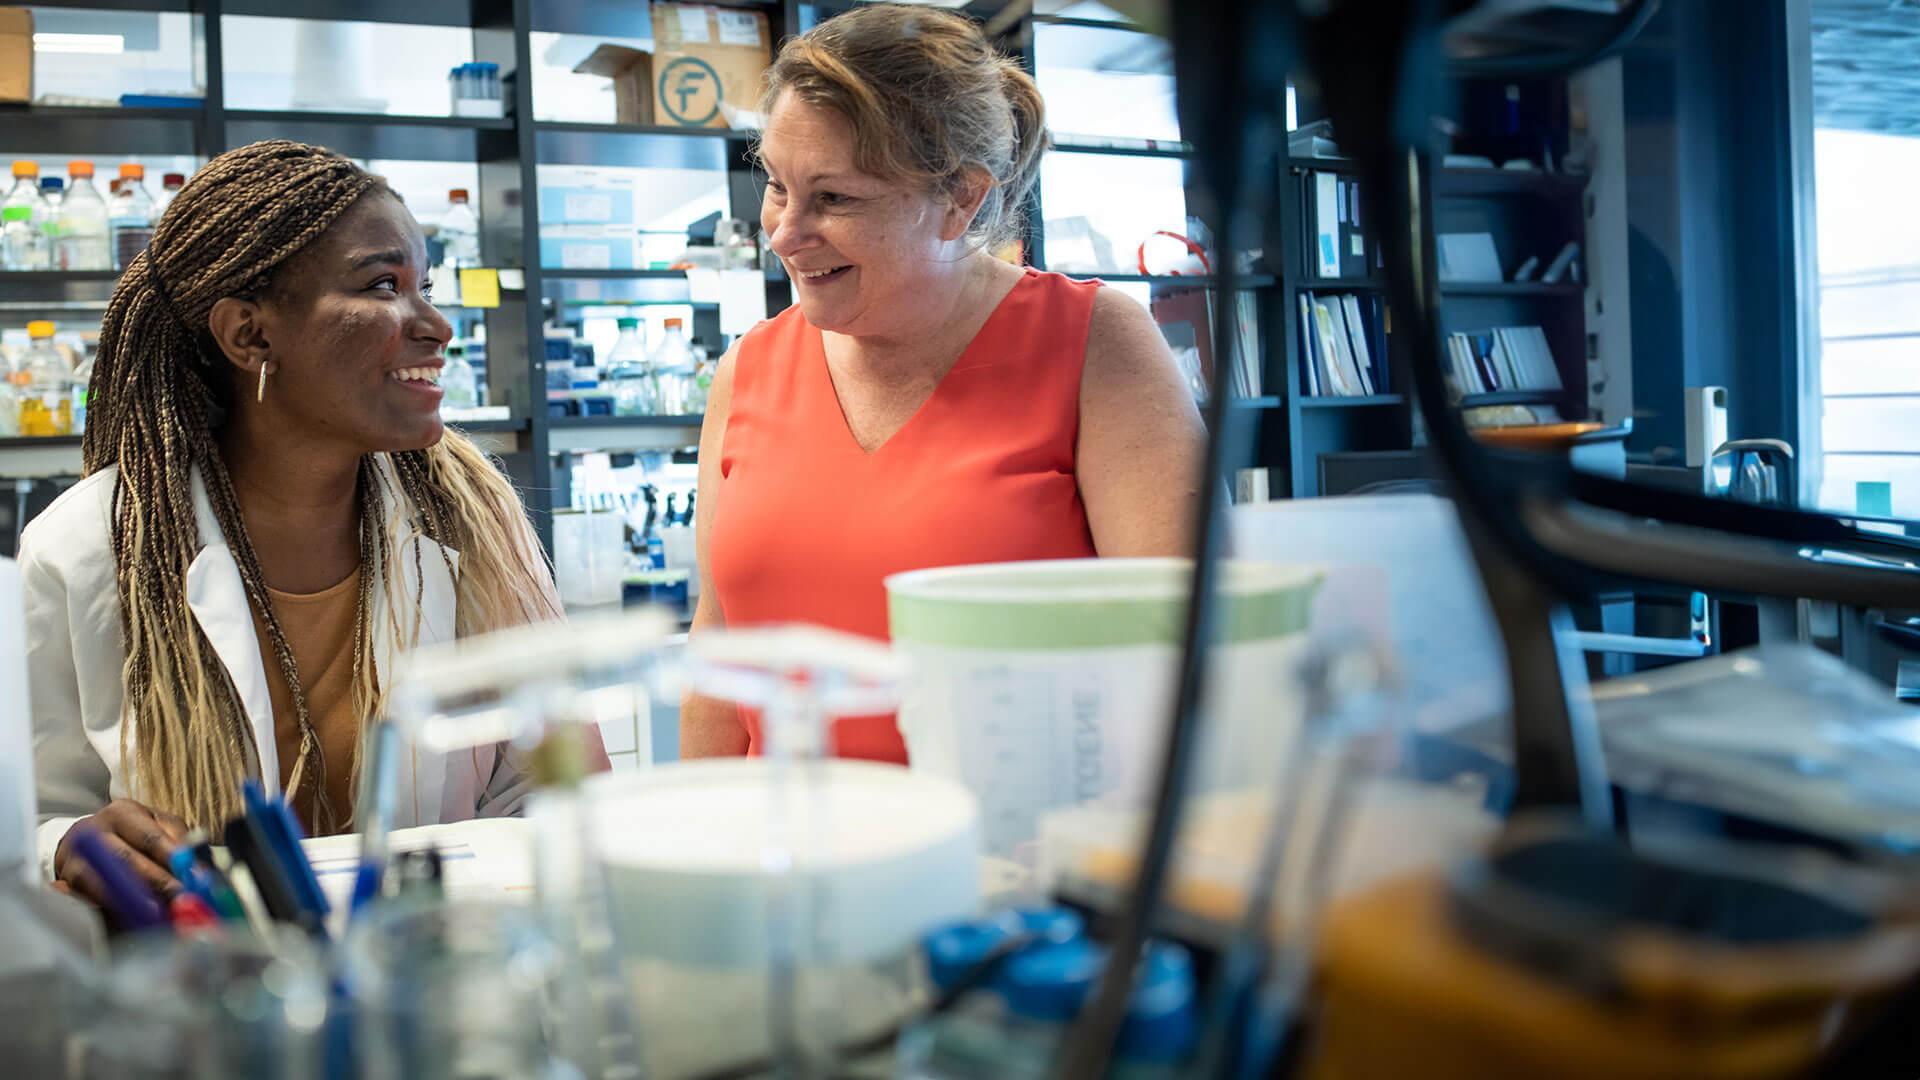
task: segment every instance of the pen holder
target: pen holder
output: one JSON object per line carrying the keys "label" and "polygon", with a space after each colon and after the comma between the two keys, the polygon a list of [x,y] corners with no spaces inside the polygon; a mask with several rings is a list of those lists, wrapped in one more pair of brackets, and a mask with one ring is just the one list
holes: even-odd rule
{"label": "pen holder", "polygon": [[561,974],[560,955],[529,909],[506,904],[465,901],[419,905],[398,901],[378,905],[353,924],[341,951],[342,984],[356,1011],[357,1077],[421,1080],[549,1076],[555,1063],[549,1036],[559,1018],[550,1016],[546,1003],[556,1000],[555,985]]}
{"label": "pen holder", "polygon": [[323,961],[311,944],[293,935],[280,935],[271,943],[247,935],[176,937],[168,930],[128,939],[118,948],[102,988],[99,1013],[77,1033],[73,1057],[75,1080],[318,1080],[323,1071],[328,1003]]}

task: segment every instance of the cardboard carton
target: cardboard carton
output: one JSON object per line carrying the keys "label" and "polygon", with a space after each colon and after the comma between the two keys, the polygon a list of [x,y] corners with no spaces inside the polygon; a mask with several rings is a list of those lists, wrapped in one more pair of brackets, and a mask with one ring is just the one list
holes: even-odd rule
{"label": "cardboard carton", "polygon": [[588,57],[573,69],[575,73],[603,76],[612,80],[616,106],[616,122],[622,124],[650,125],[654,123],[651,95],[652,54],[625,46],[602,44]]}
{"label": "cardboard carton", "polygon": [[651,61],[653,123],[665,126],[728,128],[727,110],[757,110],[764,75],[771,61],[771,37],[766,13],[698,4],[654,3],[651,12],[655,46]]}
{"label": "cardboard carton", "polygon": [[15,7],[0,7],[0,103],[28,103],[33,99],[33,18],[30,9]]}

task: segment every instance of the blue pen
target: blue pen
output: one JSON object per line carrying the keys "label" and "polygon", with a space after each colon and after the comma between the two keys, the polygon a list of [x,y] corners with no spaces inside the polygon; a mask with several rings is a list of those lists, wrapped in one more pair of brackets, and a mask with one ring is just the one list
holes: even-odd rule
{"label": "blue pen", "polygon": [[124,929],[135,931],[167,926],[170,922],[149,888],[107,845],[104,839],[93,829],[77,830],[73,838],[73,850],[101,880],[108,909]]}
{"label": "blue pen", "polygon": [[284,800],[267,797],[261,784],[250,778],[243,785],[243,797],[248,813],[254,820],[280,866],[300,908],[323,919],[329,914],[330,907],[301,845],[301,830]]}
{"label": "blue pen", "polygon": [[174,849],[169,860],[169,870],[185,890],[207,903],[210,909],[219,912],[221,907],[215,901],[210,879],[197,867],[193,850],[187,847]]}
{"label": "blue pen", "polygon": [[362,789],[356,811],[356,820],[361,826],[361,861],[357,869],[349,913],[356,915],[382,894],[387,867],[392,823],[395,815],[395,789],[399,748],[399,729],[390,719],[377,722],[369,741],[368,760],[363,763]]}

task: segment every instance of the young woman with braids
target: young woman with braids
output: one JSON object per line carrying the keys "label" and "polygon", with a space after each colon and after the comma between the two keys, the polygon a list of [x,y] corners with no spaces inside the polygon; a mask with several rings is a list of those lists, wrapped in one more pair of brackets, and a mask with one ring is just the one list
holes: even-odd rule
{"label": "young woman with braids", "polygon": [[[171,890],[165,857],[189,826],[216,827],[238,811],[243,777],[286,792],[309,831],[328,834],[350,827],[358,752],[367,718],[379,715],[394,656],[409,647],[561,615],[549,568],[512,489],[483,452],[439,421],[437,376],[452,329],[429,301],[424,237],[412,216],[383,181],[326,149],[268,141],[222,154],[193,176],[159,223],[152,246],[125,271],[104,318],[90,390],[83,479],[29,526],[22,541],[43,870],[64,888],[98,899],[99,884],[67,850],[73,829],[96,828],[156,889]],[[494,748],[440,758],[420,752],[400,764],[400,825],[515,813],[528,785],[517,755]]]}

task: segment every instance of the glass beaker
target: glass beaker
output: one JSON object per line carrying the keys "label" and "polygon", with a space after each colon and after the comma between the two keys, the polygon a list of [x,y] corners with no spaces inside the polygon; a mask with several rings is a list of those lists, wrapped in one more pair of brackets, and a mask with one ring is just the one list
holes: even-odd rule
{"label": "glass beaker", "polygon": [[319,1080],[326,1058],[327,985],[321,958],[309,941],[287,934],[268,941],[245,935],[176,937],[170,930],[122,943],[106,975],[101,1012],[80,1033],[73,1054],[77,1080]]}
{"label": "glass beaker", "polygon": [[561,956],[532,910],[505,902],[468,900],[427,904],[398,901],[380,905],[353,924],[343,946],[341,975],[356,1014],[355,1058],[360,1075],[372,1080],[506,1080],[567,1075],[553,1055],[550,1036],[555,987],[562,973]]}

